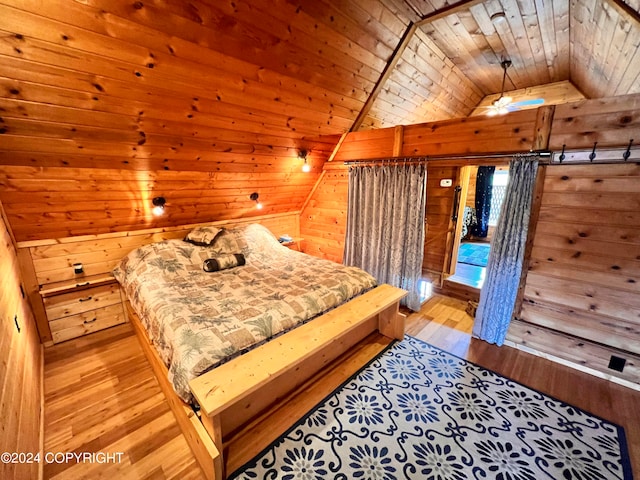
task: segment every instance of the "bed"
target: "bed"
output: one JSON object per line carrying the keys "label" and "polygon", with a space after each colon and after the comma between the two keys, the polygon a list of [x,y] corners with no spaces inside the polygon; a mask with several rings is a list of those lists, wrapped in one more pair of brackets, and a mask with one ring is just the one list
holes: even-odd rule
{"label": "bed", "polygon": [[[204,226],[186,236],[186,240],[167,240],[142,246],[123,258],[113,272],[120,284],[149,342],[155,347],[153,355],[167,367],[170,385],[183,402],[193,402],[196,387],[196,403],[203,407],[202,422],[219,453],[215,473],[209,473],[206,460],[203,469],[209,478],[222,478],[221,456],[223,432],[235,428],[265,396],[272,396],[277,389],[290,389],[289,371],[316,371],[320,363],[336,357],[353,343],[343,339],[354,334],[356,328],[367,322],[366,331],[377,329],[391,331],[387,336],[402,337],[403,327],[398,328],[398,301],[405,293],[400,289],[382,291],[372,276],[360,269],[338,264],[291,250],[280,244],[269,230],[257,223],[244,227],[225,230]],[[270,360],[281,355],[273,371],[261,366],[256,374],[254,365],[260,364],[263,349]],[[245,398],[245,393],[256,395],[234,410],[228,406]],[[210,392],[225,395],[225,400],[211,399]],[[358,297],[360,303],[354,304],[353,297]]]}

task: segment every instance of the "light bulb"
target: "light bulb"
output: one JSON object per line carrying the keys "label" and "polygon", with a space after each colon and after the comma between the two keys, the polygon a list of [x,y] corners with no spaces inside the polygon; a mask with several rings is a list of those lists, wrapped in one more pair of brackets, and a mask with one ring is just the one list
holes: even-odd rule
{"label": "light bulb", "polygon": [[306,173],[310,172],[311,170],[311,166],[306,162],[306,158],[305,161],[305,162],[302,167],[302,171]]}
{"label": "light bulb", "polygon": [[155,197],[152,201],[153,206],[152,211],[153,215],[158,216],[162,215],[164,213],[164,209],[166,201],[167,200],[163,197]]}
{"label": "light bulb", "polygon": [[260,209],[264,208],[263,207],[262,203],[258,202],[256,204],[256,208],[260,210]]}

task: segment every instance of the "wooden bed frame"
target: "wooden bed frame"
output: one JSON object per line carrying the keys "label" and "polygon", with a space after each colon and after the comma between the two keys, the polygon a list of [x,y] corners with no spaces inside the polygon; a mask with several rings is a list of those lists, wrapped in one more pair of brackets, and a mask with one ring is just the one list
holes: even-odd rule
{"label": "wooden bed frame", "polygon": [[[372,332],[378,331],[390,338],[403,339],[405,317],[399,313],[399,301],[407,294],[403,290],[383,284],[317,318],[203,375],[191,382],[191,388],[201,407],[201,418],[178,397],[168,379],[168,371],[148,339],[145,331],[122,291],[124,317],[130,320],[177,421],[208,479],[224,479],[223,442],[276,401],[302,384],[330,362],[346,352]],[[18,254],[27,294],[35,314],[41,342],[48,346],[53,340],[43,298],[77,287],[91,288],[107,283],[116,284],[111,272],[123,256],[142,245],[167,239],[182,238],[193,228],[204,224],[181,226],[22,242],[18,244]],[[230,228],[259,222],[277,235],[287,233],[299,237],[299,212],[206,223]],[[77,261],[84,264],[84,273],[77,275],[72,267]],[[82,296],[86,291],[77,293]]]}
{"label": "wooden bed frame", "polygon": [[404,336],[405,316],[399,312],[399,302],[408,292],[389,285],[381,285],[320,316],[305,324],[198,377],[190,382],[191,389],[200,406],[199,416],[178,397],[168,379],[168,370],[149,341],[145,330],[129,302],[124,300],[126,311],[179,425],[207,479],[220,480],[225,479],[225,467],[223,455],[225,438],[261,413],[280,398],[306,381],[330,362],[344,353],[371,333],[378,331],[389,338],[401,340]]}

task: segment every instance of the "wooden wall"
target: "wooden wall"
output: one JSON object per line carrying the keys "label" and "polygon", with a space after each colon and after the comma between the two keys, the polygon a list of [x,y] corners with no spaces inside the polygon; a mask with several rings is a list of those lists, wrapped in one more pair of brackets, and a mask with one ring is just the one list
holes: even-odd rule
{"label": "wooden wall", "polygon": [[[0,452],[29,452],[34,454],[40,452],[42,409],[42,351],[32,311],[25,297],[15,248],[4,215],[0,215],[0,262],[2,269],[0,282]],[[0,479],[14,479],[37,478],[40,467],[39,463],[10,463],[0,462]]]}
{"label": "wooden wall", "polygon": [[514,112],[508,115],[491,117],[472,117],[369,131],[350,133],[333,159],[337,161],[384,158],[395,156],[431,156],[473,153],[504,152],[525,151],[530,149],[534,140],[536,121],[536,110]]}
{"label": "wooden wall", "polygon": [[[525,288],[524,301],[518,318],[530,325],[564,333],[580,340],[581,346],[573,345],[571,355],[580,350],[588,351],[580,363],[598,370],[607,371],[611,354],[628,359],[625,371],[616,374],[640,383],[640,167],[636,164],[612,165],[551,165],[547,169],[541,206]],[[544,330],[527,328],[516,323],[510,331],[509,338],[515,342],[550,350],[548,334]]]}
{"label": "wooden wall", "polygon": [[[628,165],[549,165],[543,191],[541,213],[535,236],[531,268],[525,287],[525,301],[520,318],[512,323],[508,339],[514,343],[613,375],[640,383],[639,355],[640,322],[637,284],[640,265],[639,171],[636,162]],[[552,149],[592,148],[595,141],[598,147],[627,146],[630,139],[640,139],[640,94],[603,100],[592,100],[557,106],[550,122],[539,122],[522,112],[501,117],[502,126],[485,117],[450,121],[404,127],[398,136],[398,128],[379,131],[367,138],[367,131],[348,135],[336,157],[336,161],[376,158],[395,151],[400,155],[437,155],[527,150],[536,145],[543,145],[548,134]],[[301,217],[301,234],[311,248],[308,252],[339,260],[343,244],[342,233],[346,225],[346,205],[342,208],[337,200],[347,195],[331,197],[331,189],[324,189],[326,179],[346,185],[346,168],[325,164],[333,172],[343,169],[343,176],[325,176]],[[446,223],[450,215],[453,192],[447,194],[437,188],[439,178],[453,176],[458,162],[451,159],[449,168],[441,165],[439,174],[433,161],[428,173],[427,212],[427,241],[435,235],[443,238],[452,228]],[[427,251],[424,268],[434,268],[446,261],[445,242],[434,242],[438,247]],[[627,365],[621,375],[607,367],[612,354],[626,358]],[[324,239],[331,235],[332,256],[323,251]],[[314,218],[322,218],[325,214],[332,219],[329,223],[312,225]],[[336,200],[328,210],[323,207],[323,198]]]}
{"label": "wooden wall", "polygon": [[[432,272],[439,283],[442,272],[449,269],[451,253],[448,247],[453,239],[456,225],[452,218],[454,203],[454,187],[460,184],[460,167],[455,165],[437,165],[430,164],[427,169],[427,199],[425,224],[426,228],[423,263],[423,270]],[[452,187],[443,187],[439,184],[442,179],[452,179]]]}
{"label": "wooden wall", "polygon": [[[183,166],[186,170],[177,171],[152,168],[142,170],[103,166],[94,168],[14,166],[0,165],[0,197],[17,240],[25,241],[173,226],[298,211],[318,177],[318,173],[302,173],[300,160],[274,160],[272,164],[256,164],[255,167],[238,165],[235,172],[218,172],[219,167],[209,162],[199,171],[192,164]],[[152,214],[152,199],[156,196],[164,196],[167,201],[164,215],[157,217]],[[264,208],[259,211],[249,197],[252,192],[258,192]]]}
{"label": "wooden wall", "polygon": [[[325,173],[301,214],[300,221],[301,236],[305,238],[305,251],[309,253],[336,261],[341,261],[344,244],[344,234],[346,230],[347,170],[343,161],[352,160],[387,158],[397,156],[431,156],[476,153],[528,151],[534,143],[537,111],[523,111],[500,117],[477,117],[368,131],[350,133],[342,143],[332,162],[326,162],[324,166]],[[453,188],[441,188],[438,181],[442,178],[449,178],[455,181],[459,174],[459,167],[469,162],[459,162],[455,165],[438,162],[428,167],[427,224],[427,241],[429,245],[425,258],[424,268],[440,272],[446,255],[445,241],[452,228],[450,220],[453,203]]]}
{"label": "wooden wall", "polygon": [[602,99],[586,100],[556,106],[553,121],[553,126],[549,142],[549,148],[555,151],[560,151],[565,144],[567,148],[591,148],[597,142],[598,147],[611,146],[626,146],[630,139],[635,139],[635,144],[640,143],[640,95],[636,94]]}
{"label": "wooden wall", "polygon": [[[0,47],[0,197],[18,241],[145,229],[300,210],[340,132],[348,130],[397,40],[393,33],[382,43],[375,39],[381,22],[363,13],[363,26],[349,30],[336,25],[351,24],[351,15],[331,7],[298,9],[285,3],[275,8],[272,2],[258,0],[235,8],[225,3],[181,2],[132,2],[121,0],[78,2],[63,0],[8,0],[0,2],[0,25],[5,41]],[[166,215],[157,219],[150,215],[150,200],[157,195],[167,197]],[[299,150],[308,150],[312,173],[302,173]],[[258,192],[266,209],[257,213],[248,195]],[[404,26],[393,14],[388,19],[401,35]]]}
{"label": "wooden wall", "polygon": [[309,254],[341,263],[343,259],[344,242],[346,231],[347,208],[348,198],[348,169],[340,162],[327,162],[324,166],[324,172],[317,187],[311,196],[300,216],[300,234],[304,241],[304,251]]}
{"label": "wooden wall", "polygon": [[[513,62],[508,75],[515,89],[562,80],[579,80],[576,85],[592,96],[637,92],[637,68],[627,68],[639,54],[632,40],[638,31],[632,17],[610,2],[597,2],[594,8],[579,5],[567,11],[567,0],[551,1],[556,15],[511,1],[498,35],[487,5],[405,0],[295,2],[258,0],[248,2],[92,0],[1,0],[0,9],[0,196],[17,239],[25,240],[126,231],[257,215],[247,197],[255,190],[262,196],[266,214],[299,211],[341,133],[351,130],[373,91],[379,92],[363,124],[364,128],[465,116],[484,95],[500,91],[501,71],[496,62],[506,51]],[[469,119],[405,127],[400,155],[418,155],[501,149],[527,150],[534,117],[523,112],[487,121]],[[384,156],[396,153],[385,137],[394,130],[379,130],[359,137],[369,146],[356,145],[352,136],[341,156]],[[149,216],[150,200],[159,194],[168,198],[167,213],[162,219]],[[566,136],[583,136],[582,127],[568,112]],[[309,150],[312,173],[302,174],[298,151]],[[388,63],[402,44],[407,46],[395,63]],[[593,30],[584,28],[587,19],[595,19]],[[523,37],[525,42],[503,41]],[[637,122],[632,115],[622,122]]]}

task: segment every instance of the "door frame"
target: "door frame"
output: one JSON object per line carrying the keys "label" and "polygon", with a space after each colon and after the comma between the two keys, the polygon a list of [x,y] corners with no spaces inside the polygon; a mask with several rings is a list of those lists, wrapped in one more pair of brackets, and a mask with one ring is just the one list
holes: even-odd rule
{"label": "door frame", "polygon": [[455,182],[456,188],[460,186],[459,195],[459,200],[456,205],[454,201],[447,237],[445,251],[445,256],[442,271],[445,278],[454,274],[456,266],[464,217],[464,211],[469,185],[471,169],[474,165],[465,165],[458,168],[457,177]]}

